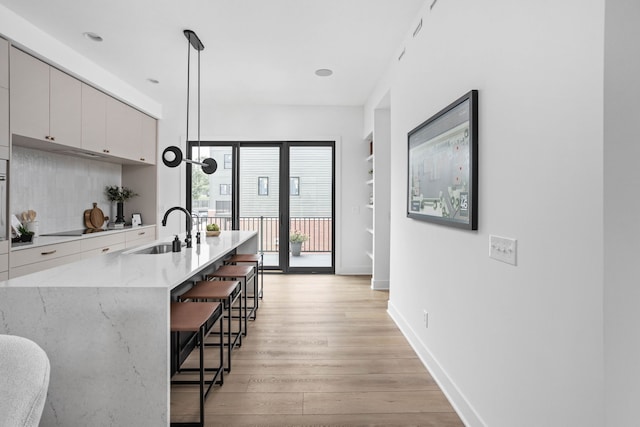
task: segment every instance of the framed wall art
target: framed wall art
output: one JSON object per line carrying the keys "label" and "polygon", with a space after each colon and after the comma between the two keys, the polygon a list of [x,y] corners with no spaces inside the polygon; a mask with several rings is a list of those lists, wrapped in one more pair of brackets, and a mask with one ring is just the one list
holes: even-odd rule
{"label": "framed wall art", "polygon": [[478,178],[478,90],[472,90],[449,105],[408,133],[408,173],[407,216],[411,218],[471,230],[477,230]]}

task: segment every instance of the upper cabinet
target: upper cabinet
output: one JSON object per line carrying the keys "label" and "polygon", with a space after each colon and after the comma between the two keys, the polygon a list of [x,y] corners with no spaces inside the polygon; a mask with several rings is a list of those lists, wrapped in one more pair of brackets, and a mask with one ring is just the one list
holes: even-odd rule
{"label": "upper cabinet", "polygon": [[[78,148],[85,152],[96,153],[113,161],[125,164],[156,164],[156,120],[139,111],[15,48],[10,48],[10,59],[11,87],[10,91],[11,133],[25,138],[14,139],[14,143],[42,149],[63,150],[67,147]],[[0,114],[2,114],[2,88],[0,87]],[[2,120],[0,116],[0,131],[2,131]],[[0,86],[3,78],[0,71]],[[2,44],[0,44],[0,55],[2,55]]]}
{"label": "upper cabinet", "polygon": [[9,133],[9,54],[8,42],[5,40],[0,38],[0,159],[8,159],[9,153],[9,142],[10,138]]}
{"label": "upper cabinet", "polygon": [[11,115],[11,129],[12,133],[35,139],[78,148],[81,146],[81,83],[72,77],[21,51],[11,47],[10,71],[11,75],[10,101]]}
{"label": "upper cabinet", "polygon": [[107,95],[100,91],[86,84],[82,84],[81,90],[82,94],[82,106],[81,129],[82,148],[96,153],[103,152],[108,153],[108,148],[106,142],[106,111]]}
{"label": "upper cabinet", "polygon": [[7,41],[1,38],[0,39],[0,88],[9,89],[9,50],[9,45]]}

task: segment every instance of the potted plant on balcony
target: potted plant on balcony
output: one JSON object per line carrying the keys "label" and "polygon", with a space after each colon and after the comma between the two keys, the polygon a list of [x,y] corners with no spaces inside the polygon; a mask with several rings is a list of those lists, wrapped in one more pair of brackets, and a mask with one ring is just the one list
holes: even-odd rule
{"label": "potted plant on balcony", "polygon": [[106,186],[105,189],[105,195],[108,201],[112,202],[116,202],[116,206],[117,210],[115,224],[118,225],[124,225],[125,222],[123,210],[123,205],[125,201],[138,195],[132,190],[126,187],[112,186]]}
{"label": "potted plant on balcony", "polygon": [[300,256],[302,243],[303,243],[309,239],[309,236],[305,234],[298,231],[294,231],[290,233],[290,242],[291,252],[292,256]]}

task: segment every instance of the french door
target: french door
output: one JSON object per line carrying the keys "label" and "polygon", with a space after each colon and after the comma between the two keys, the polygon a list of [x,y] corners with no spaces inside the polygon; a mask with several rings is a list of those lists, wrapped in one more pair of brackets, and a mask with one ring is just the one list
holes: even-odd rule
{"label": "french door", "polygon": [[191,142],[189,153],[192,159],[211,157],[217,161],[218,169],[213,175],[205,175],[198,166],[187,165],[187,205],[194,215],[198,215],[201,228],[207,223],[217,223],[224,229],[256,230],[259,234],[259,249],[264,255],[265,269],[302,273],[333,273],[335,260],[334,244],[335,176],[335,146],[333,142],[201,142],[200,147]]}

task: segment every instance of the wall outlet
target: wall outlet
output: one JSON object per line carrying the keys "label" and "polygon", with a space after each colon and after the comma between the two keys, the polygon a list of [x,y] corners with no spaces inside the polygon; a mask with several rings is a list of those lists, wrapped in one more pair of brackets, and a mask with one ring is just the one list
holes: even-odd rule
{"label": "wall outlet", "polygon": [[425,328],[428,328],[428,323],[429,317],[428,313],[426,309],[424,309],[423,312],[423,322],[425,326]]}
{"label": "wall outlet", "polygon": [[517,240],[514,239],[490,235],[490,240],[489,257],[509,264],[516,265],[517,259]]}

